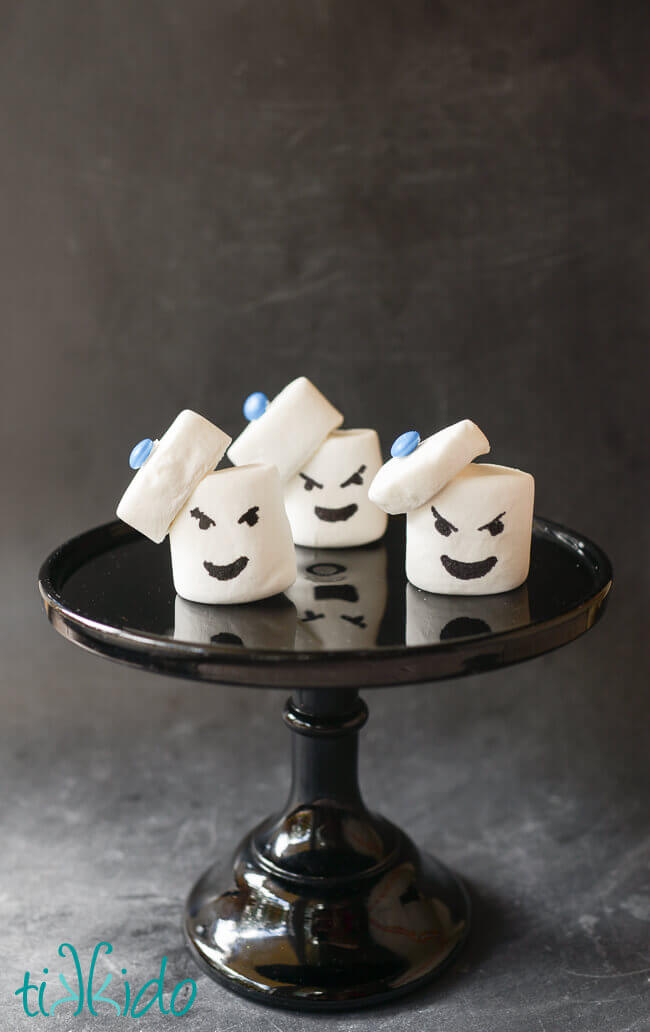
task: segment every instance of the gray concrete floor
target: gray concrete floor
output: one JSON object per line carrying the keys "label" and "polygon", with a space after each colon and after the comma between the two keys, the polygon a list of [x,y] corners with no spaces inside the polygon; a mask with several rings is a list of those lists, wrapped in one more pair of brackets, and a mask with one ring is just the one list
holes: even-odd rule
{"label": "gray concrete floor", "polygon": [[[443,684],[367,692],[371,718],[362,735],[361,775],[368,804],[402,824],[422,847],[436,853],[466,879],[474,902],[474,929],[458,966],[428,988],[389,1007],[337,1016],[306,1016],[253,1006],[212,983],[195,968],[181,940],[180,923],[184,896],[193,880],[216,856],[226,858],[240,835],[275,806],[287,788],[288,734],[280,719],[283,693],[197,685],[148,675],[100,660],[62,641],[47,624],[35,593],[26,590],[7,611],[3,624],[2,871],[0,905],[3,950],[1,1028],[35,1028],[13,995],[25,972],[51,971],[45,1002],[61,996],[55,973],[68,969],[55,953],[61,941],[73,942],[86,966],[95,942],[108,939],[114,946],[114,974],[125,966],[134,987],[156,974],[163,954],[168,957],[167,991],[182,977],[197,978],[197,1000],[181,1026],[199,1030],[382,1029],[507,1032],[633,1031],[647,1028],[650,979],[647,812],[643,791],[647,749],[643,678],[617,634],[624,616],[615,595],[601,625],[567,649],[506,671]],[[108,1005],[94,1018],[59,1007],[46,1027],[79,1030],[122,1026]],[[144,1030],[169,1029],[170,1019],[152,1010],[136,1024]]]}

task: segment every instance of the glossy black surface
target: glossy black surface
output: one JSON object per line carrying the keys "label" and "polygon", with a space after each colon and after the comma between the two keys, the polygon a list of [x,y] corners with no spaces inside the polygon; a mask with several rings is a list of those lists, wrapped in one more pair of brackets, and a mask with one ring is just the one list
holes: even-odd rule
{"label": "glossy black surface", "polygon": [[293,780],[285,808],[248,834],[235,852],[232,875],[218,864],[208,870],[192,890],[186,906],[185,932],[194,957],[211,975],[239,993],[273,1005],[305,1009],[341,1009],[372,1004],[408,992],[440,972],[455,956],[468,934],[469,904],[463,888],[450,872],[430,856],[421,856],[407,836],[390,822],[369,812],[362,801],[357,780],[357,735],[368,713],[354,689],[322,689],[297,692],[285,709],[285,721],[293,733]]}
{"label": "glossy black surface", "polygon": [[168,545],[156,546],[117,521],[73,539],[50,555],[41,570],[40,584],[48,614],[56,629],[74,642],[113,659],[188,678],[273,687],[300,687],[307,677],[313,687],[346,683],[360,687],[439,679],[494,668],[534,656],[568,642],[589,628],[598,616],[612,582],[608,558],[591,542],[560,526],[540,519],[535,522],[530,576],[524,587],[503,595],[471,597],[428,595],[406,583],[403,559],[403,521],[392,518],[386,538],[377,545],[343,551],[298,549],[299,578],[287,595],[245,606],[201,606],[178,599],[173,590]]}

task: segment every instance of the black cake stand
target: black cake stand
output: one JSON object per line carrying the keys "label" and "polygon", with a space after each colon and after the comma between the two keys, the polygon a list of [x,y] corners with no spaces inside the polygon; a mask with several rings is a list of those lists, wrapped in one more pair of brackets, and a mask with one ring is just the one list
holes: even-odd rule
{"label": "black cake stand", "polygon": [[435,858],[421,854],[402,830],[365,808],[357,780],[357,739],[368,713],[358,689],[438,680],[497,668],[532,658],[572,641],[591,627],[601,613],[612,582],[611,566],[605,554],[591,542],[558,524],[535,520],[530,577],[524,587],[500,596],[452,597],[421,593],[405,582],[402,520],[393,519],[384,543],[346,551],[298,549],[299,579],[287,596],[239,607],[196,606],[174,596],[168,547],[155,545],[115,521],[78,536],[53,552],[41,568],[40,588],[51,624],[67,639],[96,654],[157,673],[230,685],[290,689],[283,715],[292,737],[292,780],[286,804],[247,835],[234,853],[233,869],[209,868],[190,892],[185,911],[185,932],[192,953],[208,974],[232,990],[261,1002],[306,1010],[343,1009],[380,1002],[414,989],[442,970],[456,956],[469,930],[469,901],[459,880]]}

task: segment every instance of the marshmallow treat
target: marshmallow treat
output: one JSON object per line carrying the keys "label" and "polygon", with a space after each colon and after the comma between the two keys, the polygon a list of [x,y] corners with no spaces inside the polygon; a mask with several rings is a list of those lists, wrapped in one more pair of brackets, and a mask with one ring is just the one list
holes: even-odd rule
{"label": "marshmallow treat", "polygon": [[494,595],[472,596],[456,596],[428,593],[408,584],[406,588],[406,643],[411,646],[428,645],[480,634],[497,633],[529,624],[530,614],[527,584],[523,585],[511,592]]}
{"label": "marshmallow treat", "polygon": [[131,453],[131,464],[137,471],[121,500],[117,510],[118,517],[156,543],[162,542],[184,501],[204,476],[218,465],[232,439],[207,420],[191,410],[185,410],[180,413],[160,440],[155,442],[148,439],[139,443]]}
{"label": "marshmallow treat", "polygon": [[382,544],[367,548],[332,550],[317,550],[298,547],[296,551],[298,570],[296,582],[286,593],[297,609],[298,626],[296,634],[296,648],[308,651],[316,649],[352,649],[376,644],[387,599],[386,552]]}
{"label": "marshmallow treat", "polygon": [[447,427],[419,443],[419,436],[414,430],[400,436],[392,446],[392,458],[380,469],[373,481],[369,491],[369,498],[389,514],[406,513],[418,508],[439,491],[447,482],[476,457],[490,451],[489,442],[480,429],[471,421],[466,419]]}
{"label": "marshmallow treat", "polygon": [[375,541],[384,534],[388,516],[368,499],[368,486],[382,464],[379,440],[375,431],[370,429],[334,430],[301,471],[288,482],[285,488],[285,503],[294,541],[298,545],[319,548],[353,547]]}
{"label": "marshmallow treat", "polygon": [[197,414],[187,410],[180,414],[159,442],[142,441],[132,450],[130,462],[137,471],[118,506],[117,516],[158,544],[169,532],[174,585],[178,594],[192,602],[229,604],[253,602],[285,590],[297,576],[291,533],[283,502],[280,479],[276,467],[259,464],[214,472],[230,440],[224,433]]}
{"label": "marshmallow treat", "polygon": [[228,455],[234,465],[260,462],[276,465],[283,483],[287,481],[301,469],[331,432],[343,423],[343,417],[305,376],[292,380],[270,403],[259,391],[249,397],[244,404],[244,412],[250,422],[229,448]]}
{"label": "marshmallow treat", "polygon": [[525,582],[529,570],[534,494],[534,480],[530,474],[502,466],[472,463],[455,476],[441,491],[419,508],[406,515],[406,571],[409,582],[424,590],[443,594],[480,595],[510,591]]}
{"label": "marshmallow treat", "polygon": [[202,603],[238,604],[265,598],[286,590],[296,578],[296,563],[289,523],[285,512],[279,475],[275,467],[261,464],[254,464],[211,472],[199,483],[175,519],[169,531],[174,584],[177,593],[187,600]]}
{"label": "marshmallow treat", "polygon": [[296,607],[282,594],[269,599],[249,604],[228,606],[206,605],[187,601],[177,594],[175,604],[174,639],[186,642],[217,645],[230,648],[235,647],[274,650],[293,650],[297,622]]}

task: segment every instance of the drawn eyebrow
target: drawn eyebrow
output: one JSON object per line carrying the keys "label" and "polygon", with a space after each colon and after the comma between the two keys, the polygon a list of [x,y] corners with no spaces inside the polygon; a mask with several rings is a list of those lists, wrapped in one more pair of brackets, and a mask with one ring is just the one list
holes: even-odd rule
{"label": "drawn eyebrow", "polygon": [[432,513],[436,519],[449,526],[453,532],[457,532],[458,528],[453,525],[450,521],[443,516],[436,510],[434,506],[431,506]]}
{"label": "drawn eyebrow", "polygon": [[320,489],[323,489],[323,484],[319,483],[313,478],[301,472],[299,475],[306,483],[307,490],[315,486]]}
{"label": "drawn eyebrow", "polygon": [[199,521],[199,529],[206,530],[211,526],[216,526],[215,521],[205,514],[197,507],[196,507],[190,511],[190,516]]}
{"label": "drawn eyebrow", "polygon": [[480,531],[484,529],[489,529],[490,525],[500,520],[506,513],[506,511],[503,511],[495,517],[482,526],[476,529]]}
{"label": "drawn eyebrow", "polygon": [[258,514],[259,510],[259,506],[253,506],[246,511],[238,520],[238,524],[246,523],[252,527],[258,522],[259,518]]}
{"label": "drawn eyebrow", "polygon": [[365,464],[364,464],[359,467],[357,471],[350,476],[347,480],[340,484],[340,487],[343,488],[352,484],[362,484],[363,482],[361,475],[365,472],[367,468]]}

